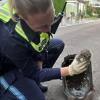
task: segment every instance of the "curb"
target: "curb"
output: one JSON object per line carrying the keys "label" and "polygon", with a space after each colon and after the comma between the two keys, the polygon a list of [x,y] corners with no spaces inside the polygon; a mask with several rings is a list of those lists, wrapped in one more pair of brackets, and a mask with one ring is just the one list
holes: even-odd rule
{"label": "curb", "polygon": [[100,19],[96,20],[92,20],[87,22],[82,22],[71,24],[67,25],[69,24],[64,25],[60,25],[60,28],[67,27],[76,26],[84,24],[97,22],[100,21]]}

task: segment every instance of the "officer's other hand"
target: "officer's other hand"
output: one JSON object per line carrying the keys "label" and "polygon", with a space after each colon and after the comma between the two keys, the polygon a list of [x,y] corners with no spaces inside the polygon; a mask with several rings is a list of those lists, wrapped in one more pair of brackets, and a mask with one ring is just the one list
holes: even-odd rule
{"label": "officer's other hand", "polygon": [[43,63],[42,61],[37,61],[37,65],[39,69],[42,69]]}

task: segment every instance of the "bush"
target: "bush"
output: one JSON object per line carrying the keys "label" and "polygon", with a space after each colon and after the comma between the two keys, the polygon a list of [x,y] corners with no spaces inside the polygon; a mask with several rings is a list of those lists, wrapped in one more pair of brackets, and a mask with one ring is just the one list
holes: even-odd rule
{"label": "bush", "polygon": [[86,7],[86,11],[87,15],[92,16],[93,16],[93,10],[92,6],[87,5],[89,6]]}
{"label": "bush", "polygon": [[64,4],[65,0],[53,0],[54,4],[55,10],[56,15],[61,12]]}
{"label": "bush", "polygon": [[95,14],[96,13],[98,18],[100,18],[100,8],[96,8],[95,10]]}

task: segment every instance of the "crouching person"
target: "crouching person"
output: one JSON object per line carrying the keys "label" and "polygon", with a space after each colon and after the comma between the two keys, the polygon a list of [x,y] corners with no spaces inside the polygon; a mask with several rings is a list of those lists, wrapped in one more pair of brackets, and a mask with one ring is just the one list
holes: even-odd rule
{"label": "crouching person", "polygon": [[[45,100],[45,98],[42,92],[44,90],[43,85],[41,89],[41,85],[40,82],[48,81],[54,79],[59,79],[63,76],[66,76],[78,74],[82,72],[88,68],[86,68],[87,64],[91,61],[88,60],[77,63],[76,57],[74,60],[71,65],[61,68],[52,68],[52,67],[59,56],[63,50],[64,46],[64,44],[61,40],[57,39],[50,39],[50,37],[51,25],[54,19],[54,12],[52,0],[4,0],[4,1],[0,6],[0,52],[3,56],[0,58],[5,67],[2,66],[4,71],[0,76],[0,100]],[[45,56],[48,52],[48,56],[46,58]],[[39,64],[38,65],[38,61],[43,62]],[[3,60],[1,58],[4,58]],[[10,8],[10,13],[9,11]]]}

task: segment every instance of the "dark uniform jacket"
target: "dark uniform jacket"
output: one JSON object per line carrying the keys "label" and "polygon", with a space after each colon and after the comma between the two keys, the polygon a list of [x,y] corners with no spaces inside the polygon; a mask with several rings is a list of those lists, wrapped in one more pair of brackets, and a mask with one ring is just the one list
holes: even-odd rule
{"label": "dark uniform jacket", "polygon": [[[11,19],[10,22],[9,22],[5,24],[1,21],[0,22],[0,51],[2,54],[2,55],[6,56],[6,59],[7,57],[9,61],[13,65],[8,68],[7,66],[7,68],[10,69],[10,67],[13,67],[11,69],[16,68],[21,71],[22,71],[23,75],[25,75],[25,76],[34,78],[34,76],[37,80],[36,76],[38,71],[36,63],[36,61],[41,59],[41,60],[45,58],[44,56],[39,56],[39,53],[34,50],[29,43],[16,33],[14,29],[16,24],[13,23]],[[38,38],[40,34],[40,32],[33,32],[27,25],[23,20],[21,20],[21,24],[22,28],[27,36],[28,36],[28,38],[38,44],[39,40],[39,38]],[[60,69],[53,69],[55,70],[50,71],[50,69],[46,71],[44,69],[43,71],[45,72],[44,75],[42,74],[43,77],[42,78],[41,80],[50,80],[51,78],[52,77],[56,78],[60,78]],[[49,75],[48,79],[45,78],[46,75],[45,74]],[[53,75],[52,76],[52,71],[53,71]],[[50,73],[51,75],[47,74]],[[40,71],[39,73],[41,73]],[[37,77],[39,77],[38,75]]]}

